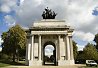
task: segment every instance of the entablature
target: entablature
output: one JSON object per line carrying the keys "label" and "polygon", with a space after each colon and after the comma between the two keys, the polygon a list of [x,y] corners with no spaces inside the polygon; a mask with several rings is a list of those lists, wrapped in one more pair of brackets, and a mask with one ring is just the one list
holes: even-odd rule
{"label": "entablature", "polygon": [[39,34],[43,35],[46,34],[44,35],[53,34],[67,34],[67,31],[31,31],[31,34],[35,35],[39,35]]}

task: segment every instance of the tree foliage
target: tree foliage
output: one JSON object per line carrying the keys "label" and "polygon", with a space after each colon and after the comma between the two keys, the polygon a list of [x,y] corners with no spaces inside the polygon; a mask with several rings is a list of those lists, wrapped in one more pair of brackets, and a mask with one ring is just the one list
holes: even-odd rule
{"label": "tree foliage", "polygon": [[75,59],[80,60],[85,60],[84,52],[82,51],[78,51],[77,58]]}
{"label": "tree foliage", "polygon": [[2,34],[2,38],[4,41],[2,45],[3,49],[3,52],[9,54],[9,55],[13,55],[13,61],[15,61],[15,57],[19,52],[20,49],[24,49],[25,48],[26,40],[26,34],[24,30],[18,25],[16,25],[12,27],[7,31],[9,32],[5,32]]}
{"label": "tree foliage", "polygon": [[[84,64],[85,63],[85,60],[98,60],[98,53],[97,50],[94,45],[89,43],[84,47],[83,51],[80,51],[78,52],[77,59],[76,60],[80,61],[78,63],[83,63]],[[77,63],[77,62],[76,63]]]}
{"label": "tree foliage", "polygon": [[97,50],[96,49],[94,45],[89,43],[88,43],[83,50],[84,56],[85,56],[84,59],[89,60],[98,60],[97,56],[98,56]]}
{"label": "tree foliage", "polygon": [[74,40],[73,42],[73,49],[74,59],[76,60],[78,52],[77,49],[79,48],[75,45],[77,44]]}
{"label": "tree foliage", "polygon": [[98,34],[96,34],[94,40],[96,43],[96,48],[98,51]]}

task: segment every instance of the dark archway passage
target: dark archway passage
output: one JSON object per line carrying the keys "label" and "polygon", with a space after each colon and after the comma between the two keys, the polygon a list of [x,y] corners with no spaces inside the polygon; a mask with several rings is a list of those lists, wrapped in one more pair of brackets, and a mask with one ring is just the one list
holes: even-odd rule
{"label": "dark archway passage", "polygon": [[49,41],[45,43],[43,47],[43,65],[56,65],[56,47],[54,43],[50,41]]}

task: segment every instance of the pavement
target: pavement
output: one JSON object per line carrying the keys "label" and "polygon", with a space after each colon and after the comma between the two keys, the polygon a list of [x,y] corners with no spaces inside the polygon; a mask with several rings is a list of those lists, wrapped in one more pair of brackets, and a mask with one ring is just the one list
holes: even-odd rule
{"label": "pavement", "polygon": [[74,64],[76,65],[64,66],[9,66],[5,68],[81,68],[86,65],[80,64]]}

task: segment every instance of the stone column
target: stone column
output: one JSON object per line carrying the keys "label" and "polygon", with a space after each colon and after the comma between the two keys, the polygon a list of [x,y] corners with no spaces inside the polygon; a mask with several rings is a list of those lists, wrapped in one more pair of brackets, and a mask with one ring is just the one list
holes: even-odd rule
{"label": "stone column", "polygon": [[39,35],[39,61],[41,61],[41,35]]}
{"label": "stone column", "polygon": [[27,50],[27,60],[30,60],[30,55],[31,45],[32,44],[28,43]]}
{"label": "stone column", "polygon": [[70,38],[70,59],[73,60],[74,59],[73,52],[73,47],[72,36],[70,36],[69,40]]}
{"label": "stone column", "polygon": [[26,58],[25,56],[26,60],[28,60],[28,45],[29,43],[27,38],[26,49]]}
{"label": "stone column", "polygon": [[29,65],[30,55],[30,51],[31,45],[29,41],[30,41],[28,37],[27,41],[26,50],[26,63],[24,64]]}
{"label": "stone column", "polygon": [[66,36],[66,42],[67,44],[66,45],[67,49],[66,47],[67,55],[67,60],[70,60],[70,47],[69,38],[67,34]]}
{"label": "stone column", "polygon": [[31,49],[31,59],[32,61],[34,57],[33,53],[34,54],[33,50],[34,51],[33,49],[34,45],[34,35],[32,35],[31,40],[31,46],[32,44]]}
{"label": "stone column", "polygon": [[58,52],[58,46],[56,46],[56,57],[55,62],[56,64],[54,65],[58,65],[58,58],[59,58],[58,54],[59,50]]}
{"label": "stone column", "polygon": [[59,45],[59,60],[61,60],[61,46],[60,35],[58,35]]}

